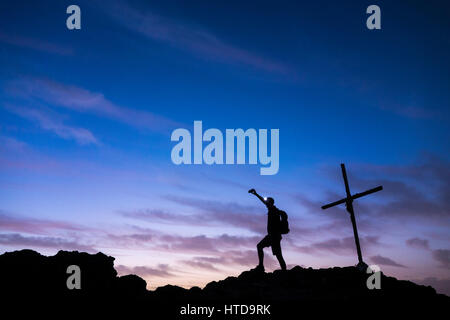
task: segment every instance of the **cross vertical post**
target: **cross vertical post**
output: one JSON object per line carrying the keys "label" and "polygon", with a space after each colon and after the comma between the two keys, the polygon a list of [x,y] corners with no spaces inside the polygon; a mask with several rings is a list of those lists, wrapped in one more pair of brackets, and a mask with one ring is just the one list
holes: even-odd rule
{"label": "cross vertical post", "polygon": [[341,164],[341,168],[345,186],[347,198],[346,196],[346,207],[350,215],[354,236],[357,252],[359,264],[363,264],[362,254],[361,251],[358,233],[356,223],[353,206],[353,200],[351,196],[350,190],[347,177],[345,166],[344,164]]}
{"label": "cross vertical post", "polygon": [[364,262],[362,256],[359,239],[354,211],[353,205],[353,201],[356,199],[375,192],[381,191],[384,188],[381,186],[376,187],[363,192],[352,195],[350,191],[345,165],[341,163],[341,169],[346,191],[346,197],[337,201],[330,203],[326,205],[322,206],[322,209],[326,209],[332,207],[345,203],[346,204],[346,208],[350,216],[351,221],[353,229],[354,237],[357,251],[358,259],[358,267],[365,270],[367,266]]}

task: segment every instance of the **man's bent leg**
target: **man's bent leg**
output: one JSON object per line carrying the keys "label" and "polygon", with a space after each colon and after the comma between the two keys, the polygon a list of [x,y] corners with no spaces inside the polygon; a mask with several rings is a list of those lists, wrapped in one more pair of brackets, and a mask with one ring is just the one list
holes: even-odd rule
{"label": "man's bent leg", "polygon": [[263,248],[261,244],[261,243],[262,242],[258,243],[257,248],[259,263],[260,266],[263,266],[264,255]]}
{"label": "man's bent leg", "polygon": [[259,266],[263,267],[263,263],[264,255],[263,248],[267,247],[271,245],[271,239],[269,235],[266,235],[257,245],[258,256],[259,262]]}

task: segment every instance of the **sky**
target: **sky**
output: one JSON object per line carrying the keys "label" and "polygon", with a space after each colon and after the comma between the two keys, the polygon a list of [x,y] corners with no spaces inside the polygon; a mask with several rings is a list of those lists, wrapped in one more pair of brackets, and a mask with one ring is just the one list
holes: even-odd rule
{"label": "sky", "polygon": [[[350,219],[343,206],[322,211],[320,206],[346,196],[339,165],[345,162],[352,192],[360,192],[382,184],[384,190],[354,201],[364,261],[378,265],[385,274],[429,285],[450,295],[450,164],[449,142],[450,102],[450,8],[444,1],[376,1],[381,10],[381,30],[366,29],[366,9],[372,1],[257,1],[160,1],[14,1],[0,2],[0,253],[27,248],[49,255],[61,250],[100,251],[115,257],[115,266],[120,275],[134,273],[146,279],[149,290],[167,284],[193,287],[241,273],[257,264],[256,245],[266,232],[266,211],[264,205],[246,191],[251,188],[275,199],[275,205],[288,213],[291,232],[283,236],[282,245],[288,268],[297,265],[316,268],[355,265],[357,260]],[[274,175],[260,175],[260,164],[210,165],[175,165],[171,159],[171,133],[179,127],[193,131],[193,121],[202,121],[203,129],[279,129],[279,172]],[[81,30],[68,30],[66,8],[73,3],[81,8]],[[269,249],[265,251],[266,271],[279,268]]]}

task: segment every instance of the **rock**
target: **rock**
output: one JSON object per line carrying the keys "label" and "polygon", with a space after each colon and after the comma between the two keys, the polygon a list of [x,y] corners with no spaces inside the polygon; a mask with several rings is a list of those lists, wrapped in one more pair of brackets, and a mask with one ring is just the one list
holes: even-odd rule
{"label": "rock", "polygon": [[[450,304],[450,298],[444,295],[437,294],[433,288],[386,276],[381,273],[381,290],[369,290],[366,285],[368,274],[361,272],[355,267],[337,267],[326,269],[315,269],[296,266],[290,270],[267,273],[259,271],[244,271],[237,277],[228,277],[223,280],[210,282],[202,289],[195,287],[186,289],[170,285],[160,287],[153,291],[146,290],[146,281],[135,275],[118,276],[114,266],[114,258],[101,253],[91,254],[80,252],[59,251],[55,256],[46,257],[32,250],[22,250],[0,254],[0,289],[2,297],[7,297],[3,304],[7,306],[14,301],[19,301],[25,305],[31,302],[36,302],[56,306],[70,301],[80,308],[93,303],[97,306],[101,305],[113,311],[131,304],[135,308],[151,309],[153,314],[161,313],[165,318],[175,318],[180,305],[192,304],[203,305],[246,304],[270,304],[273,312],[271,319],[277,319],[296,312],[306,313],[308,309],[318,314],[331,313],[335,315],[343,311],[348,319],[350,310],[356,314],[358,309],[373,313],[377,311],[382,315],[389,310],[390,314],[395,311],[402,315],[407,311],[412,314],[419,309],[445,310]],[[66,285],[66,281],[69,276],[66,271],[69,265],[78,265],[81,270],[81,290],[69,290]]]}
{"label": "rock", "polygon": [[120,294],[129,298],[144,297],[147,293],[146,285],[147,286],[146,281],[139,277],[135,275],[127,275],[116,278],[116,284],[115,291],[122,293]]}

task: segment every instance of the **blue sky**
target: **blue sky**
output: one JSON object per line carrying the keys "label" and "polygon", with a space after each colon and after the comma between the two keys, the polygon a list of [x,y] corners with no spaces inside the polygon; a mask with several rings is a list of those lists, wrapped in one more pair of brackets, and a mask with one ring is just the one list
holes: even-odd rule
{"label": "blue sky", "polygon": [[[345,162],[349,172],[350,186],[356,193],[383,183],[384,191],[359,201],[356,207],[364,257],[394,276],[431,284],[449,293],[449,91],[449,7],[438,1],[379,1],[383,29],[370,31],[365,27],[367,3],[320,1],[309,4],[296,1],[274,1],[213,3],[204,1],[149,3],[142,1],[77,1],[81,9],[81,30],[70,31],[65,27],[67,1],[20,1],[0,3],[0,248],[3,252],[29,246],[47,254],[59,249],[101,251],[115,256],[120,273],[135,272],[147,279],[150,287],[170,283],[186,286],[198,285],[245,270],[256,263],[255,245],[264,234],[265,211],[246,191],[252,187],[275,198],[277,205],[288,212],[294,230],[284,240],[287,264],[319,267],[354,264],[356,259],[349,218],[341,207],[323,213],[319,206],[344,195],[338,164]],[[259,176],[259,165],[175,166],[170,160],[172,130],[180,127],[192,129],[194,120],[202,120],[204,128],[280,129],[280,170],[276,176]],[[267,251],[269,267],[277,268]]]}

